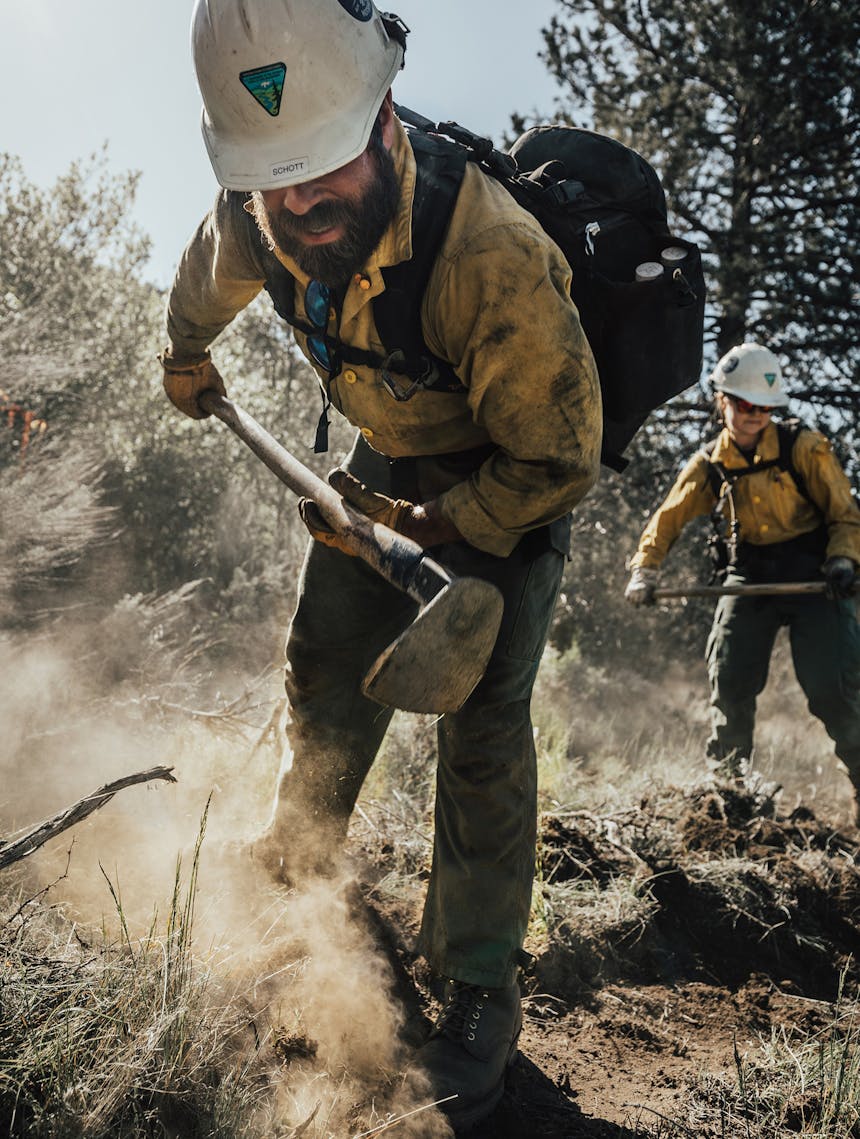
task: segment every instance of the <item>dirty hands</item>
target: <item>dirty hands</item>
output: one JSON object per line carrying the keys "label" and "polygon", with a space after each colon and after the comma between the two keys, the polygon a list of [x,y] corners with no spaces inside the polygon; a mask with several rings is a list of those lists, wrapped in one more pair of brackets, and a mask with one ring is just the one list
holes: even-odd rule
{"label": "dirty hands", "polygon": [[823,567],[826,586],[826,595],[828,599],[833,600],[844,599],[852,596],[852,588],[855,580],[856,566],[851,558],[843,556],[834,556],[827,559]]}
{"label": "dirty hands", "polygon": [[[401,499],[393,499],[370,489],[347,472],[337,469],[329,475],[328,482],[346,502],[375,522],[380,523],[404,535],[425,548],[460,539],[461,535],[454,525],[443,517],[435,501],[420,505]],[[343,536],[332,530],[313,501],[304,497],[299,503],[299,511],[303,521],[314,539],[328,546],[352,555]]]}
{"label": "dirty hands", "polygon": [[654,592],[657,583],[658,573],[657,569],[646,567],[636,567],[632,572],[624,594],[624,599],[637,607],[647,605],[653,605],[655,601]]}
{"label": "dirty hands", "polygon": [[188,363],[175,359],[168,348],[158,358],[164,371],[163,378],[164,389],[169,399],[180,411],[194,419],[200,419],[208,417],[210,413],[201,408],[197,402],[198,398],[204,391],[211,390],[221,395],[227,396],[223,381],[208,355],[192,363]]}

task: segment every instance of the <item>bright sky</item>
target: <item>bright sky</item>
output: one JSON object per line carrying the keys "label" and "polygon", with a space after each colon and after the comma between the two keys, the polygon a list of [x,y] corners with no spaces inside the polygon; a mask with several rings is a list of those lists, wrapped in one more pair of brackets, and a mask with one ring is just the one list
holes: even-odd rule
{"label": "bright sky", "polygon": [[[148,275],[159,285],[168,285],[182,248],[211,202],[216,186],[199,130],[200,101],[190,56],[189,33],[192,0],[0,0],[0,150],[20,156],[28,178],[46,187],[75,160],[87,157],[107,143],[110,169],[142,172],[135,218],[155,244]],[[532,0],[525,4],[502,0],[384,0],[383,9],[396,11],[411,29],[405,69],[395,82],[395,99],[433,119],[454,119],[499,141],[513,111],[552,118],[555,87],[536,54],[543,48],[540,31],[559,8],[555,0]]]}

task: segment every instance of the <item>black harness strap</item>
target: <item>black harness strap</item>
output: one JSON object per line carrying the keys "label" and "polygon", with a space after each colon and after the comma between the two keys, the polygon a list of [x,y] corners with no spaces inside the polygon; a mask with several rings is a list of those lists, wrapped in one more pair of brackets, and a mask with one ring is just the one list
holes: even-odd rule
{"label": "black harness strap", "polygon": [[412,258],[382,270],[386,290],[374,299],[374,320],[383,344],[399,346],[382,364],[384,370],[420,380],[420,386],[426,390],[455,392],[466,391],[451,365],[430,353],[424,339],[421,323],[421,305],[437,255],[449,223],[466,168],[467,154],[461,147],[415,132],[410,132],[409,137],[416,160],[417,173],[412,212]]}
{"label": "black harness strap", "polygon": [[777,430],[779,452],[777,458],[754,464],[749,463],[744,469],[728,468],[711,458],[711,453],[718,439],[702,450],[707,463],[707,473],[709,484],[719,505],[725,496],[725,486],[729,486],[729,492],[740,478],[776,467],[789,474],[801,496],[818,509],[809,494],[805,480],[793,461],[793,451],[796,440],[803,427],[796,419],[774,423]]}
{"label": "black harness strap", "polygon": [[[417,170],[412,217],[412,258],[382,271],[385,288],[372,302],[375,323],[383,345],[398,346],[384,355],[353,346],[296,318],[294,279],[270,250],[264,251],[265,287],[279,316],[291,326],[304,334],[323,338],[334,360],[381,371],[389,389],[395,397],[412,383],[427,391],[462,392],[466,390],[450,364],[432,355],[426,346],[421,327],[421,302],[459,191],[468,158],[464,148],[411,131],[409,137],[415,153]],[[397,384],[391,376],[403,377],[407,384]]]}
{"label": "black harness strap", "polygon": [[[765,470],[777,468],[789,474],[799,492],[815,509],[819,509],[810,497],[805,480],[793,461],[794,444],[803,426],[797,419],[776,423],[779,450],[777,458],[739,468],[728,468],[710,457],[717,440],[707,446],[702,453],[706,460],[707,479],[716,501],[710,517],[714,531],[709,541],[717,578],[740,564],[754,564],[765,560],[760,550],[768,550],[766,576],[774,576],[779,562],[784,559],[791,560],[811,552],[817,554],[826,546],[827,530],[823,523],[813,531],[767,547],[758,547],[740,539],[740,527],[737,517],[733,495],[734,487],[741,478]],[[728,501],[730,521],[728,540],[724,534],[725,519],[722,512],[723,503]]]}
{"label": "black harness strap", "polygon": [[779,466],[789,474],[801,496],[818,509],[810,496],[805,479],[794,463],[793,456],[794,445],[803,426],[797,419],[776,423],[779,443]]}

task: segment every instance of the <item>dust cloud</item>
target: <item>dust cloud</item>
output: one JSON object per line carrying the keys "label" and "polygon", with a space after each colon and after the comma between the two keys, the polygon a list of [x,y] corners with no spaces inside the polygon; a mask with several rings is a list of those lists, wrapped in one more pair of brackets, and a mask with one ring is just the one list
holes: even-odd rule
{"label": "dust cloud", "polygon": [[[53,882],[48,898],[79,930],[105,930],[109,939],[119,937],[122,924],[131,940],[144,942],[164,929],[174,888],[184,897],[196,871],[192,948],[196,968],[210,974],[210,998],[235,1007],[247,1025],[238,1053],[267,1069],[266,1090],[258,1110],[260,1135],[312,1121],[305,1134],[341,1139],[373,1129],[392,1117],[409,1116],[397,1129],[402,1135],[441,1136],[451,1133],[416,1075],[403,1079],[410,1057],[401,1037],[404,1015],[394,994],[392,970],[363,916],[360,892],[345,866],[338,878],[309,880],[295,888],[277,887],[248,855],[248,842],[266,825],[281,759],[277,737],[260,747],[255,733],[190,715],[167,714],[168,698],[131,675],[107,685],[89,657],[85,629],[59,639],[46,634],[0,640],[0,739],[0,834],[6,842],[114,779],[158,765],[171,766],[178,781],[127,788],[87,819],[17,865],[25,898]],[[280,679],[274,676],[260,701],[277,701]]]}
{"label": "dust cloud", "polygon": [[[648,790],[654,781],[690,787],[708,776],[706,744],[710,729],[708,676],[704,655],[698,665],[662,662],[658,671],[632,666],[629,659],[619,659],[611,666],[588,665],[574,654],[560,655],[550,649],[545,655],[537,682],[533,707],[537,743],[547,773],[571,788],[583,779],[606,789],[606,801],[625,801]],[[766,686],[757,702],[753,772],[781,787],[777,800],[787,813],[801,803],[845,826],[854,818],[853,792],[843,765],[836,757],[822,724],[811,714],[795,673],[786,629],[777,636]]]}

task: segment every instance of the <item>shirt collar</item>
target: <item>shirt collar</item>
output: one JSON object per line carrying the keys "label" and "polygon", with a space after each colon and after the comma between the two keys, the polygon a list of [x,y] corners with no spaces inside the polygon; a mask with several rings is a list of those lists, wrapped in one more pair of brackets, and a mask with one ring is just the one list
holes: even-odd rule
{"label": "shirt collar", "polygon": [[[727,428],[724,427],[711,454],[711,459],[729,468],[744,468],[749,464],[737,446],[732,440]],[[753,460],[754,465],[777,458],[779,454],[779,445],[776,424],[771,420],[764,429],[758,442]]]}

